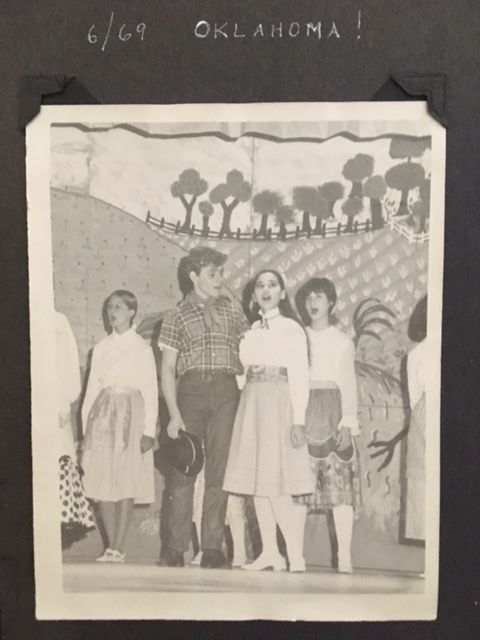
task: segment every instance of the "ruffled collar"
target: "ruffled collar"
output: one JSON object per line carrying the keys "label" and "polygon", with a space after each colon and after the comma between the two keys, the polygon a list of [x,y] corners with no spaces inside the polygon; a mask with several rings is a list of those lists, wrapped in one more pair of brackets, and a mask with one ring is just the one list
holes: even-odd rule
{"label": "ruffled collar", "polygon": [[274,318],[279,317],[281,314],[279,308],[277,307],[278,308],[271,309],[266,312],[261,311],[260,309],[259,315],[261,316],[262,320],[270,320]]}

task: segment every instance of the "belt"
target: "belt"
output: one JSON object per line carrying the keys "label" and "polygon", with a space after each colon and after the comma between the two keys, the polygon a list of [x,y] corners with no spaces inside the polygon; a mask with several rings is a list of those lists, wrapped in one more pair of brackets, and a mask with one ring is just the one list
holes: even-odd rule
{"label": "belt", "polygon": [[287,367],[270,365],[252,365],[247,368],[246,375],[246,382],[288,382],[288,372]]}
{"label": "belt", "polygon": [[192,369],[180,374],[182,378],[188,377],[195,378],[199,378],[206,381],[211,381],[216,378],[223,376],[235,376],[236,374],[228,370],[224,370],[206,371],[199,369]]}

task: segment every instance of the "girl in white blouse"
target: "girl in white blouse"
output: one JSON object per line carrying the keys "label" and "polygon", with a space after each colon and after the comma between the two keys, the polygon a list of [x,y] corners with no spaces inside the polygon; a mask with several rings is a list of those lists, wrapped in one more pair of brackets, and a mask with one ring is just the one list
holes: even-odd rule
{"label": "girl in white blouse", "polygon": [[354,511],[361,503],[358,457],[353,437],[359,434],[359,425],[357,415],[357,387],[354,360],[354,346],[352,340],[332,324],[333,312],[337,297],[335,285],[327,278],[313,278],[304,284],[297,293],[295,298],[298,310],[307,327],[310,363],[310,393],[306,416],[306,436],[312,464],[316,479],[316,489],[312,495],[298,498],[298,502],[307,506],[310,513],[332,509],[338,546],[338,572],[352,573],[351,546]]}
{"label": "girl in white blouse", "polygon": [[106,300],[106,311],[112,332],[98,343],[93,350],[89,379],[82,408],[82,418],[84,437],[82,452],[83,479],[86,496],[98,502],[107,540],[105,552],[96,560],[104,562],[125,562],[124,544],[132,516],[134,503],[150,503],[154,501],[154,490],[153,447],[157,421],[158,397],[155,362],[152,349],[136,332],[133,322],[137,309],[137,300],[133,294],[124,290],[117,290]]}
{"label": "girl in white blouse", "polygon": [[224,490],[237,494],[253,495],[256,513],[262,540],[262,553],[254,562],[243,567],[248,570],[285,569],[286,564],[278,549],[276,537],[276,524],[280,527],[286,543],[290,571],[305,571],[303,552],[304,519],[300,522],[298,516],[299,511],[291,496],[311,493],[314,487],[314,479],[309,468],[309,461],[304,432],[305,413],[308,397],[308,361],[306,336],[291,307],[281,275],[274,271],[265,270],[255,276],[253,298],[260,318],[245,335],[240,344],[240,357],[246,371],[246,383],[242,393],[234,426],[224,482]]}

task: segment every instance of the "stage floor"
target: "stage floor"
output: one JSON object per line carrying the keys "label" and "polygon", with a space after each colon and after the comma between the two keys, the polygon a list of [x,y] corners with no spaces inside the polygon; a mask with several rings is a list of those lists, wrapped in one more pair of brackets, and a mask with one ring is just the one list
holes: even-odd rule
{"label": "stage floor", "polygon": [[101,564],[93,562],[77,562],[69,561],[63,565],[64,591],[72,593],[110,592],[178,592],[295,593],[391,594],[415,594],[422,593],[424,589],[424,579],[417,574],[360,570],[351,575],[339,574],[330,569],[314,567],[302,574],[278,573],[268,571],[252,573],[238,569],[203,569],[192,566],[181,568],[162,567],[149,564],[127,563],[123,565]]}

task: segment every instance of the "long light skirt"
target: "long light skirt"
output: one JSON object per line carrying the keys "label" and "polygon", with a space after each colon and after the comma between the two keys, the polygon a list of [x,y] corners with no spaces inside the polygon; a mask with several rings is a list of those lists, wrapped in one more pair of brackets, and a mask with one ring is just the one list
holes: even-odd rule
{"label": "long light skirt", "polygon": [[314,479],[310,470],[307,445],[295,450],[290,441],[293,415],[288,384],[286,381],[263,381],[261,382],[247,382],[242,392],[233,430],[232,438],[223,487],[226,492],[260,496],[298,495],[312,492],[314,488]]}
{"label": "long light skirt", "polygon": [[154,499],[154,470],[152,449],[142,454],[140,448],[140,443],[144,429],[144,403],[141,394],[136,390],[125,388],[118,390],[107,388],[100,392],[93,405],[89,415],[82,451],[81,465],[84,472],[83,483],[86,495],[93,500],[114,502],[131,497],[137,503],[152,503]]}

